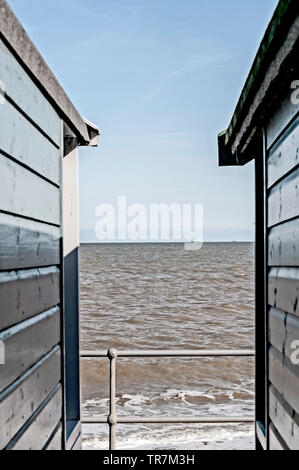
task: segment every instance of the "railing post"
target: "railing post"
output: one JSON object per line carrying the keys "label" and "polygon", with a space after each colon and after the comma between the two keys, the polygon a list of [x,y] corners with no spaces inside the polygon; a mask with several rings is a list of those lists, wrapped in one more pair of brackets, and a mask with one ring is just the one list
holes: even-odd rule
{"label": "railing post", "polygon": [[[108,417],[92,418],[82,420],[82,424],[97,424],[108,423],[109,427],[109,450],[116,450],[116,425],[118,421],[116,412],[116,361],[117,357],[254,357],[255,354],[253,350],[161,350],[119,350],[112,348],[107,350],[85,351],[81,351],[81,357],[86,358],[103,358],[108,357],[110,362],[110,408]],[[168,418],[164,417],[136,417],[120,416],[119,422],[123,424],[142,423],[149,423],[153,424],[164,423],[196,423],[200,424],[213,423],[221,424],[228,423],[255,422],[255,420],[247,416],[243,417],[210,417],[202,416],[190,418],[186,417],[172,417]]]}
{"label": "railing post", "polygon": [[117,422],[116,407],[116,401],[115,403],[116,395],[116,366],[117,350],[113,348],[108,350],[108,357],[110,361],[110,412],[108,417],[109,431],[109,450],[116,450],[116,426]]}

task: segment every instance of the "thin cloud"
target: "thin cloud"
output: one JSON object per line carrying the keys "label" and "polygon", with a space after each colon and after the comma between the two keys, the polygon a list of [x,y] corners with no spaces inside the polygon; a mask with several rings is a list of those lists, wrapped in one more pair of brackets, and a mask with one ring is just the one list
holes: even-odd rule
{"label": "thin cloud", "polygon": [[159,85],[152,90],[141,97],[131,108],[134,108],[142,103],[151,101],[152,100],[161,94],[162,91],[174,80],[178,77],[181,77],[188,74],[196,73],[200,71],[207,72],[216,69],[220,67],[225,63],[231,60],[233,55],[225,52],[216,55],[204,58],[202,57],[194,60],[194,59],[189,60],[189,64],[181,67],[168,73],[168,75],[163,79]]}
{"label": "thin cloud", "polygon": [[91,16],[95,16],[104,20],[111,23],[113,22],[113,20],[111,16],[105,13],[99,11],[95,9],[90,9],[83,5],[78,3],[74,3],[73,0],[71,1],[65,1],[63,2],[67,8],[72,9],[80,13]]}
{"label": "thin cloud", "polygon": [[72,10],[82,14],[99,18],[108,22],[112,22],[113,21],[112,17],[108,14],[101,12],[99,12],[97,8],[92,9],[87,7],[83,2],[79,2],[75,0],[41,0],[25,0],[10,0],[9,4],[10,3],[13,8],[15,4],[19,8],[23,8],[27,6],[30,1],[31,5],[34,1],[38,6],[38,8],[41,8],[41,2],[43,9],[48,8],[63,8],[68,10],[68,12]]}

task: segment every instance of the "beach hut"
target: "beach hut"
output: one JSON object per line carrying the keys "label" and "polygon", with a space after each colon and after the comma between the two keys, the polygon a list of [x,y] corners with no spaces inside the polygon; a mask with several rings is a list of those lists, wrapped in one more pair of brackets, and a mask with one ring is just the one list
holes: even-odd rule
{"label": "beach hut", "polygon": [[78,259],[79,236],[78,231],[78,146],[98,146],[99,129],[91,123],[81,117],[5,1],[0,0],[0,449],[75,449],[80,447],[79,326]]}
{"label": "beach hut", "polygon": [[256,172],[256,425],[257,449],[284,449],[299,450],[299,267],[299,88],[299,0],[281,0],[267,29],[257,54],[228,129],[218,136],[220,166],[243,165],[254,159]]}

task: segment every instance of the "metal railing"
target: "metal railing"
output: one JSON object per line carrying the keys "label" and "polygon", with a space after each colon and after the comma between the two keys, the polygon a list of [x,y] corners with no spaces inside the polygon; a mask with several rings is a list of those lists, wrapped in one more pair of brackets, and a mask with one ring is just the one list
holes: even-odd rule
{"label": "metal railing", "polygon": [[107,357],[110,362],[110,389],[109,412],[108,417],[94,418],[83,418],[82,424],[100,424],[107,423],[109,426],[109,450],[116,450],[116,427],[117,423],[124,424],[156,424],[165,423],[170,424],[174,423],[181,424],[185,423],[202,424],[251,423],[256,421],[252,418],[247,416],[223,417],[211,417],[207,416],[191,417],[143,417],[117,416],[116,409],[116,361],[117,357],[129,358],[154,357],[165,357],[169,358],[180,357],[242,357],[255,357],[254,350],[119,350],[112,348],[106,350],[98,350],[92,351],[86,350],[81,352],[81,358],[102,358]]}

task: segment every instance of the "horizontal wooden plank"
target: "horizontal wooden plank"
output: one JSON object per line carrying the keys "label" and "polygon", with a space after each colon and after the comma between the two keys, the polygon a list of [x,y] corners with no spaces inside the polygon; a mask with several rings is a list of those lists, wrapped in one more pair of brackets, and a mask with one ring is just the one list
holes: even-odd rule
{"label": "horizontal wooden plank", "polygon": [[293,410],[274,387],[272,385],[269,390],[269,414],[272,421],[276,429],[287,445],[290,450],[299,450],[299,415],[295,414]]}
{"label": "horizontal wooden plank", "polygon": [[272,423],[270,423],[269,430],[269,450],[276,451],[284,451],[289,450],[287,446],[284,442]]}
{"label": "horizontal wooden plank", "polygon": [[292,315],[288,314],[286,318],[286,332],[285,351],[285,355],[292,361],[294,357],[298,362],[299,358],[299,318]]}
{"label": "horizontal wooden plank", "polygon": [[268,301],[270,305],[289,313],[299,316],[299,268],[271,268],[268,277]]}
{"label": "horizontal wooden plank", "polygon": [[269,380],[274,386],[284,399],[291,407],[296,413],[299,413],[299,370],[298,366],[293,364],[285,357],[278,351],[273,347],[271,347],[269,353]]}
{"label": "horizontal wooden plank", "polygon": [[3,83],[5,87],[5,91],[10,98],[60,147],[60,138],[61,128],[59,116],[54,109],[19,63],[5,45],[0,39],[0,79]]}
{"label": "horizontal wooden plank", "polygon": [[268,198],[268,227],[278,224],[299,216],[299,167],[295,171],[281,181],[271,189]]}
{"label": "horizontal wooden plank", "polygon": [[0,341],[4,342],[5,350],[5,364],[0,366],[0,391],[2,391],[22,375],[33,365],[45,355],[56,345],[60,342],[61,337],[60,328],[61,321],[59,308],[56,307],[27,320],[0,333]]}
{"label": "horizontal wooden plank", "polygon": [[[277,350],[285,356],[292,361],[294,356],[299,349],[299,318],[292,315],[284,312],[275,308],[270,308],[268,315],[269,341]],[[299,351],[297,355],[299,361]]]}
{"label": "horizontal wooden plank", "polygon": [[299,105],[294,105],[291,101],[291,94],[295,91],[289,87],[285,91],[283,98],[279,100],[277,100],[278,104],[276,111],[271,113],[271,116],[268,122],[266,127],[267,145],[267,149],[269,149],[284,130],[295,117],[299,110]]}
{"label": "horizontal wooden plank", "polygon": [[9,450],[42,450],[62,417],[62,387],[58,385],[57,389],[51,398],[41,410],[30,424],[21,435],[17,436],[15,440],[8,447]]}
{"label": "horizontal wooden plank", "polygon": [[56,450],[62,450],[62,425],[61,422],[57,430],[55,431],[53,436],[52,437],[45,450],[53,451]]}
{"label": "horizontal wooden plank", "polygon": [[60,303],[60,273],[58,267],[50,267],[26,270],[5,272],[0,272],[0,303],[1,307],[0,326],[0,331],[51,308]]}
{"label": "horizontal wooden plank", "polygon": [[294,266],[299,267],[299,218],[274,227],[270,230],[268,238],[268,265],[277,267],[281,266],[290,267]]}
{"label": "horizontal wooden plank", "polygon": [[78,436],[76,441],[73,447],[72,446],[72,451],[78,450],[82,450],[82,437],[81,432],[79,436]]}
{"label": "horizontal wooden plank", "polygon": [[15,383],[14,386],[9,388],[5,394],[0,395],[0,426],[1,430],[0,437],[0,449],[4,448],[18,432],[46,398],[51,390],[53,390],[61,378],[61,353],[59,347],[56,347]]}
{"label": "horizontal wooden plank", "polygon": [[0,214],[0,271],[54,265],[60,264],[61,244],[61,229],[57,227],[44,224],[1,213]]}
{"label": "horizontal wooden plank", "polygon": [[299,118],[297,118],[280,140],[274,146],[269,153],[267,162],[268,172],[268,188],[281,178],[287,173],[298,165],[299,145]]}
{"label": "horizontal wooden plank", "polygon": [[0,150],[29,167],[46,178],[59,185],[61,180],[60,176],[61,172],[61,151],[56,147],[17,110],[6,100],[0,107],[0,126],[1,130],[0,137]]}
{"label": "horizontal wooden plank", "polygon": [[282,353],[284,353],[285,344],[286,340],[286,328],[285,324],[287,315],[286,313],[274,308],[271,308],[268,313],[268,331],[269,329],[268,337],[269,341],[276,349]]}
{"label": "horizontal wooden plank", "polygon": [[59,225],[61,224],[60,190],[59,189],[23,167],[0,154],[0,210],[3,211],[49,223]]}

